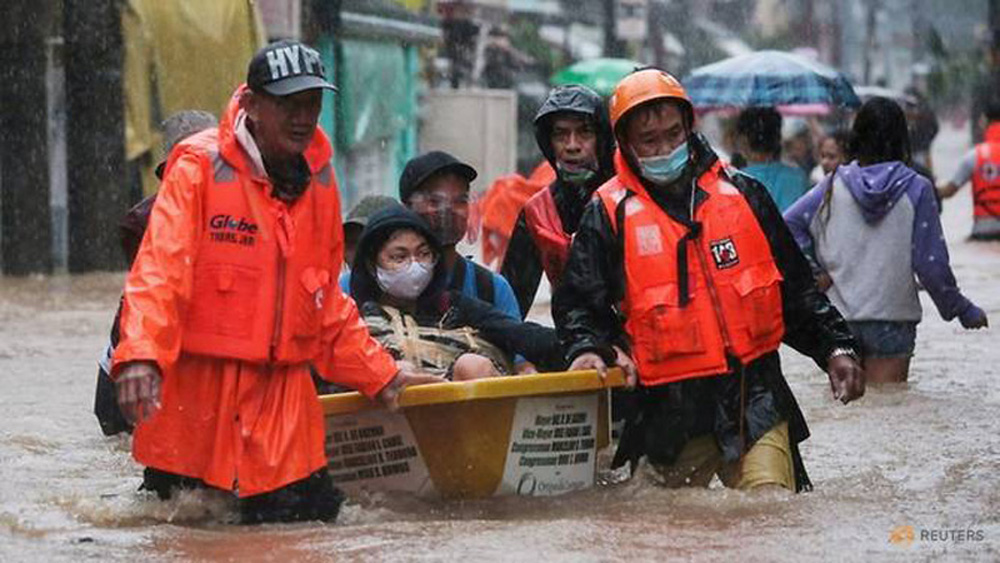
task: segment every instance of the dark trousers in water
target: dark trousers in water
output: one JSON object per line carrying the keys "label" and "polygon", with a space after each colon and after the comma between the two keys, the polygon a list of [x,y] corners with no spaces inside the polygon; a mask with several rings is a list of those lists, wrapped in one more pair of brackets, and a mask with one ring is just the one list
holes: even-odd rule
{"label": "dark trousers in water", "polygon": [[[270,522],[318,521],[330,522],[335,521],[344,498],[343,493],[334,486],[325,467],[303,479],[271,492],[239,499],[240,523],[245,524],[254,524]],[[153,490],[162,501],[170,498],[174,490],[202,488],[207,486],[200,480],[146,467],[143,482],[139,490]]]}

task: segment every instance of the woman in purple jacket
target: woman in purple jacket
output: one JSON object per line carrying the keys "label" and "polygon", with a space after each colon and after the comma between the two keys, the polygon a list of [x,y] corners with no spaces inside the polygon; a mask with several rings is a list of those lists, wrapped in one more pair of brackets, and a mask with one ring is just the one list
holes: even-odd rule
{"label": "woman in purple jacket", "polygon": [[866,377],[868,383],[899,382],[906,381],[915,341],[916,327],[922,316],[917,281],[927,290],[944,320],[958,318],[964,328],[987,327],[987,314],[960,293],[949,263],[949,256],[938,215],[933,185],[909,167],[910,151],[905,114],[895,102],[885,98],[872,98],[860,109],[851,132],[850,153],[855,160],[836,169],[786,211],[784,217],[804,253],[811,259],[821,287],[844,316],[862,347]]}

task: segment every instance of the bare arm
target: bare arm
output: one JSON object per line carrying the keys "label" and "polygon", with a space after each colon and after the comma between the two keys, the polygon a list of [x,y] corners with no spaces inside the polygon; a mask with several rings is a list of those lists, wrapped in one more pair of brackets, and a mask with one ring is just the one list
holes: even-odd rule
{"label": "bare arm", "polygon": [[943,186],[937,187],[937,192],[941,198],[946,199],[951,197],[959,191],[960,187],[952,182],[949,182]]}
{"label": "bare arm", "polygon": [[976,166],[976,149],[972,149],[964,155],[957,170],[947,184],[936,188],[938,195],[942,198],[949,198],[959,191],[959,189],[971,180]]}

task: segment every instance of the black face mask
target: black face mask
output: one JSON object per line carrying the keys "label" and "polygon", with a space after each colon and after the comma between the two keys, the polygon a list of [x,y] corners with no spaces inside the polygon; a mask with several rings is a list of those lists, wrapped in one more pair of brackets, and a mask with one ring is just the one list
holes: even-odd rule
{"label": "black face mask", "polygon": [[462,222],[451,209],[445,207],[434,213],[422,215],[430,227],[432,231],[439,240],[441,244],[446,246],[456,244],[464,238],[466,229]]}

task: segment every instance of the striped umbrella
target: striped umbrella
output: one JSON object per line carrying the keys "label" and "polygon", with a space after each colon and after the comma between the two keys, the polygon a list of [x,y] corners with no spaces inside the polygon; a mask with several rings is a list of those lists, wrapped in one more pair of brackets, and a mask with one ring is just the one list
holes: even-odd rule
{"label": "striped umbrella", "polygon": [[812,107],[827,110],[831,107],[854,108],[860,106],[860,101],[846,77],[839,71],[799,55],[778,51],[760,51],[726,59],[694,70],[683,83],[697,110],[706,111],[723,108],[762,106],[774,107],[779,106]]}

